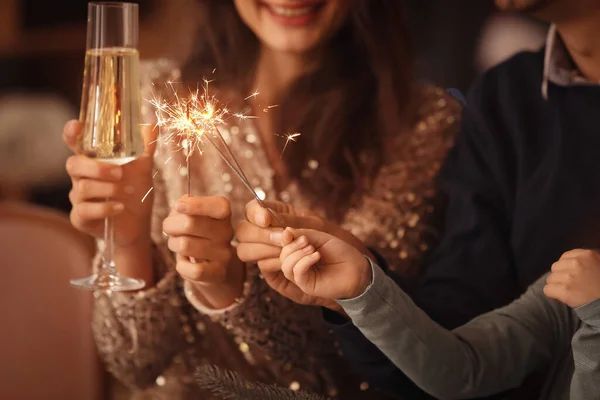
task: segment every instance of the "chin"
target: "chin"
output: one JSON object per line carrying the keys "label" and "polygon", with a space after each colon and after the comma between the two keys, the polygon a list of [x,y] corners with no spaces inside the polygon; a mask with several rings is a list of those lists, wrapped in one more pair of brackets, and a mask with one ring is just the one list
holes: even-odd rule
{"label": "chin", "polygon": [[279,40],[269,42],[265,44],[270,48],[274,50],[289,53],[310,53],[318,44],[313,41],[306,41],[290,40],[286,40],[280,37]]}

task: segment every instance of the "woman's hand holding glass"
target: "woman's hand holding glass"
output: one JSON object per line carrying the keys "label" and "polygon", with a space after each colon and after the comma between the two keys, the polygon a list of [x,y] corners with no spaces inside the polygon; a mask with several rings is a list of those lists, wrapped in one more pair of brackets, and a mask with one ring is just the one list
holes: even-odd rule
{"label": "woman's hand holding glass", "polygon": [[141,279],[151,286],[154,281],[151,257],[150,223],[153,199],[151,194],[142,202],[144,196],[152,186],[153,155],[156,145],[156,132],[150,129],[143,130],[145,150],[142,156],[131,162],[120,166],[98,161],[79,153],[76,145],[81,132],[81,124],[77,121],[70,121],[64,126],[63,136],[65,143],[75,154],[66,161],[66,168],[72,182],[72,188],[69,197],[72,207],[70,218],[73,225],[79,230],[96,238],[103,238],[106,217],[114,217],[114,256],[118,270],[123,275]]}

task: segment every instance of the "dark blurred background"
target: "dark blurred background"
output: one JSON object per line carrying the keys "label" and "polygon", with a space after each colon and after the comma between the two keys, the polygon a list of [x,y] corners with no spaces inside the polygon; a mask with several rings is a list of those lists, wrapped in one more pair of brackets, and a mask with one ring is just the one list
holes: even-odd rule
{"label": "dark blurred background", "polygon": [[[68,153],[60,144],[62,125],[67,118],[77,118],[80,95],[85,42],[87,1],[1,0],[0,5],[0,199],[23,199],[67,211],[69,207],[67,196],[69,183],[62,168]],[[495,15],[492,1],[472,0],[408,0],[409,20],[418,57],[416,72],[418,78],[430,81],[440,86],[457,88],[464,92],[479,72],[523,47],[539,47],[544,34],[543,28],[530,21],[514,16]],[[183,33],[180,21],[194,5],[194,0],[140,0],[141,58],[175,57],[181,41],[169,39]],[[35,152],[32,143],[40,144]]]}

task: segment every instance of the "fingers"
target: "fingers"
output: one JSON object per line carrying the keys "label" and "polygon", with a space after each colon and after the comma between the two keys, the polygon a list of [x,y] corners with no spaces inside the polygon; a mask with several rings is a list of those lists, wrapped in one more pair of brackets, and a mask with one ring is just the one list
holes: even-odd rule
{"label": "fingers", "polygon": [[582,256],[590,256],[594,253],[592,250],[584,249],[575,249],[566,252],[561,256],[561,260],[565,259],[569,259],[576,258]]}
{"label": "fingers", "polygon": [[198,260],[212,261],[226,264],[231,260],[232,254],[231,247],[223,243],[219,244],[207,239],[190,236],[179,236],[175,237],[169,237],[168,244],[169,249],[180,256],[191,258]]}
{"label": "fingers", "polygon": [[68,173],[72,179],[93,179],[103,181],[119,181],[123,175],[122,167],[106,163],[102,163],[82,155],[76,155],[69,158],[66,163],[66,168]]}
{"label": "fingers", "polygon": [[330,240],[334,238],[334,236],[324,232],[318,230],[310,229],[297,229],[289,227],[285,229],[290,232],[292,236],[297,238],[301,236],[305,236],[308,242],[312,244],[314,247],[319,248],[321,247]]}
{"label": "fingers", "polygon": [[[543,290],[547,297],[560,301],[571,306],[570,301],[573,297],[572,296],[574,281],[576,274],[573,270],[566,268],[568,269],[562,269],[552,273],[548,276]],[[560,262],[568,264],[579,261],[578,259],[566,259]]]}
{"label": "fingers", "polygon": [[583,268],[583,265],[586,260],[595,256],[593,252],[588,250],[580,250],[577,256],[569,255],[563,255],[560,260],[554,263],[551,268],[551,272],[567,271],[576,272]]}
{"label": "fingers", "polygon": [[216,197],[190,197],[186,195],[179,199],[174,208],[177,212],[188,215],[195,216],[204,216],[216,219],[228,219],[231,215],[231,208],[229,200],[223,197],[218,196]]}
{"label": "fingers", "polygon": [[[266,227],[270,226],[275,222],[269,212],[260,205],[257,200],[253,200],[246,204],[246,217],[248,221],[261,227]],[[276,212],[275,209],[271,211]]]}
{"label": "fingers", "polygon": [[557,300],[564,302],[568,297],[569,293],[566,285],[560,283],[556,284],[555,282],[551,284],[546,284],[543,289],[544,294],[549,298]]}
{"label": "fingers", "polygon": [[[246,219],[252,223],[262,227],[267,227],[276,224],[277,222],[273,220],[272,216],[257,200],[253,200],[246,204]],[[313,214],[310,210],[297,208],[288,203],[277,201],[263,201],[263,205],[269,209],[279,217],[286,217],[291,218],[291,216],[304,217],[312,216]]]}
{"label": "fingers", "polygon": [[281,271],[281,262],[278,257],[276,258],[271,258],[259,260],[257,262],[258,267],[262,274],[276,273],[280,273]]}
{"label": "fingers", "polygon": [[287,279],[294,282],[294,270],[299,261],[309,254],[315,253],[315,248],[311,245],[307,245],[291,253],[286,257],[282,261],[281,268],[282,272]]}
{"label": "fingers", "polygon": [[158,136],[159,131],[158,126],[142,126],[141,129],[142,137],[144,145],[144,156],[152,157],[156,149]]}
{"label": "fingers", "polygon": [[282,232],[281,237],[281,244],[282,246],[286,246],[290,244],[295,238],[291,228],[287,228]]}
{"label": "fingers", "polygon": [[321,258],[320,252],[316,251],[309,254],[305,254],[296,264],[293,268],[293,274],[294,282],[298,285],[305,290],[311,281],[311,269]]}
{"label": "fingers", "polygon": [[[299,250],[307,245],[308,241],[306,236],[300,236],[281,249],[280,259],[282,262],[293,253]],[[286,232],[287,230],[290,228],[286,228]]]}
{"label": "fingers", "polygon": [[237,226],[236,233],[236,237],[240,242],[269,244],[277,246],[281,246],[281,236],[282,228],[264,228],[251,223],[247,221],[243,221]]}
{"label": "fingers", "polygon": [[195,282],[210,283],[221,283],[225,281],[227,276],[227,271],[220,263],[205,261],[195,263],[182,257],[178,257],[176,268],[177,272],[185,279]]}
{"label": "fingers", "polygon": [[116,198],[123,194],[131,194],[135,192],[135,188],[129,184],[124,187],[117,183],[87,179],[81,179],[73,181],[73,188],[69,194],[69,198],[72,204],[88,201],[103,201],[108,198]]}
{"label": "fingers", "polygon": [[74,153],[78,153],[77,144],[78,137],[81,132],[81,123],[76,120],[71,120],[66,123],[63,130],[63,139],[68,148]]}
{"label": "fingers", "polygon": [[200,217],[177,213],[171,213],[163,222],[163,231],[170,236],[193,236],[219,242],[230,242],[233,236],[233,230],[230,224],[227,224],[209,217]]}
{"label": "fingers", "polygon": [[546,280],[547,285],[548,284],[556,284],[563,283],[567,282],[570,276],[569,272],[564,270],[562,271],[554,272],[549,275]]}
{"label": "fingers", "polygon": [[116,216],[124,210],[124,205],[121,203],[113,201],[108,201],[99,203],[91,202],[84,202],[74,206],[70,215],[73,226],[80,227],[91,221],[101,220],[106,218]]}
{"label": "fingers", "polygon": [[237,253],[238,257],[241,261],[248,262],[256,262],[264,259],[279,258],[281,250],[281,248],[276,246],[257,243],[240,243],[237,247]]}

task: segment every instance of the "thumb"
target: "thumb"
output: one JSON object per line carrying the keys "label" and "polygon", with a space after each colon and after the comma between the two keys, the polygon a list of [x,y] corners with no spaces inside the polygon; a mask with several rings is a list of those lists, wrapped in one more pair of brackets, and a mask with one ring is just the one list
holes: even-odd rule
{"label": "thumb", "polygon": [[74,153],[78,154],[78,145],[77,147],[78,140],[79,135],[80,137],[82,127],[80,122],[77,120],[69,120],[65,125],[63,131],[63,139],[68,148]]}
{"label": "thumb", "polygon": [[[301,217],[307,217],[315,215],[309,210],[295,207],[289,203],[278,201],[263,200],[263,205],[270,210],[281,219],[283,217],[285,225],[289,225],[298,226],[292,223],[288,223],[287,220],[293,218],[294,216]],[[273,221],[270,212],[262,206],[257,200],[252,200],[246,205],[246,209],[245,211],[247,220],[259,226],[264,227],[272,226],[277,221]]]}
{"label": "thumb", "polygon": [[157,126],[145,125],[141,127],[141,132],[144,145],[144,156],[152,157],[153,156],[157,146],[159,130]]}

